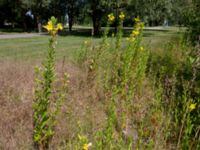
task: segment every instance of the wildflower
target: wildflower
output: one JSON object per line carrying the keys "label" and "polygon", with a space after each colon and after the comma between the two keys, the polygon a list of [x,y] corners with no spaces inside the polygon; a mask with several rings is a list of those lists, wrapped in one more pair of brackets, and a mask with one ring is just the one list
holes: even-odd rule
{"label": "wildflower", "polygon": [[122,22],[125,18],[125,15],[122,11],[119,16],[119,17]]}
{"label": "wildflower", "polygon": [[113,22],[115,19],[114,15],[112,14],[114,13],[112,13],[108,15],[108,20],[111,22]]}
{"label": "wildflower", "polygon": [[56,30],[63,30],[63,27],[61,23],[58,23],[57,26]]}
{"label": "wildflower", "polygon": [[46,29],[47,29],[48,33],[49,32],[53,30],[53,25],[52,21],[48,21],[48,24],[46,26],[42,26]]}
{"label": "wildflower", "polygon": [[47,30],[51,35],[55,36],[58,31],[63,29],[63,27],[61,23],[58,23],[57,25],[57,19],[54,17],[50,17],[52,18],[48,21],[47,25],[43,26],[46,30],[47,28]]}
{"label": "wildflower", "polygon": [[189,109],[191,111],[195,109],[196,107],[196,103],[192,103],[194,104],[190,104]]}
{"label": "wildflower", "polygon": [[132,32],[133,36],[135,36],[139,35],[139,31],[135,30],[133,31]]}
{"label": "wildflower", "polygon": [[84,144],[83,146],[83,150],[88,150],[88,148],[92,146],[92,143],[87,143],[89,144]]}

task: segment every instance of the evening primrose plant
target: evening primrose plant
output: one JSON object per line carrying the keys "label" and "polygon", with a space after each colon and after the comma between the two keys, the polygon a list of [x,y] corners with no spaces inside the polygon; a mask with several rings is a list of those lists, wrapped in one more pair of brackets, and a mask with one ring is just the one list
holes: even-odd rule
{"label": "evening primrose plant", "polygon": [[[93,149],[132,149],[134,144],[138,141],[133,141],[133,139],[127,135],[127,131],[129,127],[129,123],[131,120],[131,113],[135,110],[133,110],[135,102],[134,100],[136,92],[140,91],[140,89],[143,84],[143,80],[145,77],[145,73],[149,56],[148,50],[141,46],[142,34],[144,26],[143,22],[138,18],[134,19],[134,26],[132,31],[126,42],[122,37],[123,33],[122,31],[123,23],[125,19],[125,15],[122,11],[118,16],[116,16],[112,13],[108,15],[107,27],[105,28],[102,40],[99,45],[92,46],[90,47],[86,47],[86,51],[84,55],[85,60],[82,61],[81,65],[86,64],[88,71],[87,83],[93,83],[88,85],[95,89],[95,91],[99,97],[105,105],[106,119],[103,125],[102,129],[98,130],[95,136],[93,143]],[[118,22],[117,31],[111,38],[112,39],[108,38],[108,34],[110,30],[110,27],[117,17],[118,18]]]}
{"label": "evening primrose plant", "polygon": [[[97,139],[101,139],[95,144],[98,145],[98,149],[123,149],[121,148],[131,149],[133,141],[129,140],[128,145],[124,139],[125,133],[124,135],[126,129],[129,116],[132,110],[132,105],[134,105],[134,96],[136,90],[140,87],[145,76],[146,67],[148,58],[148,51],[144,49],[141,45],[142,31],[145,25],[137,18],[134,28],[128,40],[128,44],[123,47],[121,46],[122,40],[122,26],[125,16],[123,12],[121,12],[118,18],[120,19],[115,39],[116,39],[115,46],[110,48],[115,50],[109,52],[113,54],[108,58],[109,54],[105,52],[106,55],[101,57],[108,59],[104,61],[104,63],[108,61],[109,65],[103,67],[105,68],[98,67],[102,70],[104,70],[103,80],[104,82],[104,90],[106,97],[105,96],[106,105],[108,106],[107,111],[107,117],[104,129],[103,128],[102,133],[98,133]],[[111,13],[108,17],[108,22],[114,21],[114,17]]]}
{"label": "evening primrose plant", "polygon": [[[55,71],[55,56],[56,40],[56,36],[58,31],[63,29],[62,25],[59,22],[57,25],[57,20],[55,17],[51,17],[51,18],[48,22],[44,27],[47,30],[51,37],[49,41],[49,48],[47,52],[47,56],[46,60],[43,65],[43,68],[36,68],[35,71],[36,76],[35,83],[35,94],[33,104],[33,137],[35,149],[44,150],[48,149],[48,146],[51,139],[54,134],[54,128],[56,124],[56,117],[60,111],[60,109],[62,105],[62,101],[64,100],[66,91],[67,89],[68,78],[68,74],[64,74],[64,78],[59,81],[63,83],[62,87],[58,87],[58,92],[56,92],[53,96],[53,84],[55,80],[56,76]],[[55,96],[57,98],[54,100]]]}

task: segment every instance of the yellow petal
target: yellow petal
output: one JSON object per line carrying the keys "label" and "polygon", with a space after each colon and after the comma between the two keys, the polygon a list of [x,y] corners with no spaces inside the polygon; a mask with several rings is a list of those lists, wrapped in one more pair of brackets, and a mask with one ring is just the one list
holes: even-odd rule
{"label": "yellow petal", "polygon": [[195,109],[196,108],[196,104],[190,104],[189,108],[190,110],[191,111]]}
{"label": "yellow petal", "polygon": [[123,12],[121,12],[119,16],[120,20],[124,20],[125,18],[125,16]]}
{"label": "yellow petal", "polygon": [[58,23],[57,26],[57,30],[63,30],[63,27],[61,23]]}
{"label": "yellow petal", "polygon": [[53,29],[53,25],[51,21],[48,21],[47,25],[43,26],[43,27],[49,31],[52,31]]}

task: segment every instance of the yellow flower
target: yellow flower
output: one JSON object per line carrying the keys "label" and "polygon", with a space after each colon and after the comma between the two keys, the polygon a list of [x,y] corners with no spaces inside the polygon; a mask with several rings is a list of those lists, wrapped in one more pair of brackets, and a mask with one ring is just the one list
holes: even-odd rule
{"label": "yellow flower", "polygon": [[63,30],[63,27],[61,23],[58,23],[57,26],[56,30]]}
{"label": "yellow flower", "polygon": [[143,51],[144,51],[144,49],[141,45],[140,50]]}
{"label": "yellow flower", "polygon": [[113,22],[115,19],[114,15],[112,14],[114,13],[112,13],[108,15],[108,20],[111,22]]}
{"label": "yellow flower", "polygon": [[196,103],[192,103],[194,104],[190,104],[189,109],[191,111],[195,109],[196,107]]}
{"label": "yellow flower", "polygon": [[48,21],[48,23],[46,26],[42,26],[49,31],[48,32],[52,31],[53,29],[53,25],[52,21]]}
{"label": "yellow flower", "polygon": [[84,144],[83,146],[83,150],[88,150],[88,148],[92,146],[92,143],[87,143],[89,144]]}
{"label": "yellow flower", "polygon": [[132,32],[133,36],[135,36],[139,35],[139,31],[135,30],[133,31]]}
{"label": "yellow flower", "polygon": [[120,20],[124,21],[123,20],[125,19],[125,15],[122,11],[119,16]]}
{"label": "yellow flower", "polygon": [[60,23],[57,24],[57,19],[54,17],[50,17],[52,18],[48,21],[47,25],[43,26],[46,30],[47,29],[48,32],[53,36],[55,36],[57,34],[58,30],[62,30],[63,28],[62,24]]}

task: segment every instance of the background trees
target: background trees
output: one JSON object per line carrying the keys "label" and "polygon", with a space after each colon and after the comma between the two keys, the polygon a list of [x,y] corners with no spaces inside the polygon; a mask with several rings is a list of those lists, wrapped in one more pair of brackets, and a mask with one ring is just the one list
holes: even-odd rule
{"label": "background trees", "polygon": [[[64,17],[68,15],[69,31],[72,31],[72,27],[75,22],[82,24],[92,22],[93,26],[94,34],[99,35],[102,24],[107,18],[107,13],[113,12],[117,16],[120,11],[124,11],[126,14],[125,26],[130,25],[133,17],[139,16],[147,26],[154,26],[166,24],[173,25],[184,25],[190,28],[191,33],[195,33],[199,34],[199,8],[199,0],[135,0],[0,0],[0,26],[2,27],[4,22],[6,21],[22,27],[23,25],[24,15],[28,8],[31,8],[35,17],[35,23],[38,18],[46,20],[53,15],[57,17],[60,21],[64,21]],[[192,34],[193,38],[197,35],[193,35]]]}
{"label": "background trees", "polygon": [[5,21],[8,22],[9,22],[13,23],[17,21],[20,22],[22,19],[22,14],[24,6],[22,2],[23,1],[17,0],[14,1],[10,0],[2,0],[0,3],[0,21],[1,27]]}
{"label": "background trees", "polygon": [[188,10],[185,16],[185,20],[184,24],[188,27],[189,40],[192,41],[192,42],[194,45],[196,41],[198,41],[200,45],[200,10],[199,12],[200,8],[200,1],[198,0],[193,0],[191,5],[189,5]]}
{"label": "background trees", "polygon": [[76,19],[83,21],[85,17],[90,17],[93,23],[94,33],[98,34],[100,30],[102,20],[109,12],[113,12],[117,15],[119,11],[125,11],[131,21],[132,17],[140,16],[144,22],[148,25],[152,26],[157,25],[162,25],[165,19],[174,24],[183,22],[183,12],[188,1],[189,0],[13,0],[2,0],[0,3],[1,25],[3,20],[7,20],[11,22],[19,22],[19,20],[23,20],[23,14],[28,8],[32,9],[34,15],[45,19],[53,15],[60,19],[68,13],[69,19],[69,30],[71,31],[73,23]]}

